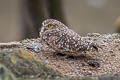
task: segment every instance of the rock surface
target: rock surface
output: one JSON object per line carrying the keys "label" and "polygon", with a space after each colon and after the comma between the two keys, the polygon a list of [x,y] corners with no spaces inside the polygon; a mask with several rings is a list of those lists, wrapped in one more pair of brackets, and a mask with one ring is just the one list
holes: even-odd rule
{"label": "rock surface", "polygon": [[40,38],[36,39],[29,39],[18,42],[16,42],[17,44],[10,43],[0,44],[0,63],[4,64],[7,68],[11,70],[11,71],[18,79],[19,80],[23,79],[30,80],[44,80],[48,79],[55,80],[120,80],[120,35],[116,33],[112,34],[104,34],[102,35],[98,33],[90,33],[84,38],[95,41],[100,47],[97,53],[96,51],[91,51],[87,52],[83,55],[77,57],[65,55],[63,55],[59,53],[55,53],[55,51],[43,43]]}

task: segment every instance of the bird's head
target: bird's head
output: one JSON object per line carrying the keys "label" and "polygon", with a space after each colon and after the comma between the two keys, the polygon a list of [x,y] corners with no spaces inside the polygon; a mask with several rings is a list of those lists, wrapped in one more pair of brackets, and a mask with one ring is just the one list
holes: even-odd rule
{"label": "bird's head", "polygon": [[61,28],[66,27],[64,24],[57,20],[53,19],[47,19],[43,21],[42,24],[41,32],[45,32],[47,30],[53,30]]}

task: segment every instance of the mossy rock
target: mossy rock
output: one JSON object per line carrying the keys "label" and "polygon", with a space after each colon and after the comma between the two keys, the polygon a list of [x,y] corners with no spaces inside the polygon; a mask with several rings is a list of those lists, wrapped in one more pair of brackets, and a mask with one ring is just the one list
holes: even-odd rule
{"label": "mossy rock", "polygon": [[30,52],[23,49],[19,49],[17,48],[15,49],[4,49],[0,50],[0,62],[7,66],[17,77],[30,78],[36,78],[38,77],[46,79],[58,79],[62,77],[63,77],[63,75],[55,69],[52,68],[46,64],[40,61],[38,57],[34,55],[36,54],[31,52]]}
{"label": "mossy rock", "polygon": [[3,64],[0,64],[0,80],[16,80],[16,79],[12,72],[6,68]]}

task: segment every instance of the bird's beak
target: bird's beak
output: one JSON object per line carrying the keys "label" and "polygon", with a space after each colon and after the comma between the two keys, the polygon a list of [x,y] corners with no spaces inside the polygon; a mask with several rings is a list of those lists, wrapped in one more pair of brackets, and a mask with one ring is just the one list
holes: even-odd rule
{"label": "bird's beak", "polygon": [[42,25],[40,33],[41,32],[45,31],[44,30],[44,27]]}

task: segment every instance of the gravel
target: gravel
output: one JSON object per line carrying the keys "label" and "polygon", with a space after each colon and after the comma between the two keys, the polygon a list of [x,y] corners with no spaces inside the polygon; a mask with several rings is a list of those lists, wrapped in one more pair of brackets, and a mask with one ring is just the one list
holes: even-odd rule
{"label": "gravel", "polygon": [[[22,41],[22,43],[27,49],[35,52],[35,53],[40,59],[41,60],[47,64],[55,68],[59,71],[65,75],[74,76],[98,76],[108,74],[115,73],[119,73],[120,71],[120,35],[116,33],[112,34],[102,34],[102,35],[98,33],[90,33],[85,37],[92,40],[99,44],[99,46],[102,48],[99,48],[98,52],[92,51],[86,52],[85,55],[82,55],[77,57],[65,55],[63,55],[59,53],[55,53],[55,51],[53,50],[43,43],[42,43],[40,38],[38,39],[27,40]],[[37,44],[37,48],[36,46]]]}

